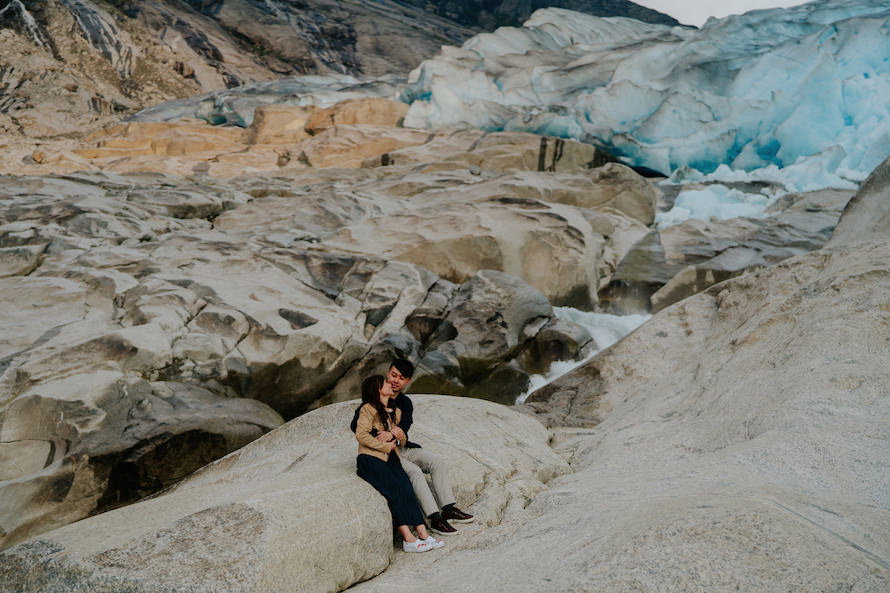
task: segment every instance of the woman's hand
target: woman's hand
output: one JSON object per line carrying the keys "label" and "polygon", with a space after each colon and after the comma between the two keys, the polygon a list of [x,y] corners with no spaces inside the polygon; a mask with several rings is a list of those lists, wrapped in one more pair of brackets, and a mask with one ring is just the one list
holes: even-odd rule
{"label": "woman's hand", "polygon": [[395,437],[393,433],[388,431],[379,432],[376,436],[377,440],[379,440],[383,442],[387,442],[394,441],[396,437]]}

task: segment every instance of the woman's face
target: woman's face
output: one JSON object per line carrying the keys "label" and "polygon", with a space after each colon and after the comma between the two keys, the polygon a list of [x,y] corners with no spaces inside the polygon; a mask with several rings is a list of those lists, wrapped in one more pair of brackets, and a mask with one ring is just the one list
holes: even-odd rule
{"label": "woman's face", "polygon": [[379,391],[380,397],[385,404],[387,400],[395,395],[389,382],[384,381]]}

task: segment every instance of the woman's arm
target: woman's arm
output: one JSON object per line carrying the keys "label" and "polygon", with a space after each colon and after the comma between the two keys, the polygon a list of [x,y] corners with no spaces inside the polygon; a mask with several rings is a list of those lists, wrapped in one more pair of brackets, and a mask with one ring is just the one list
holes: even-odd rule
{"label": "woman's arm", "polygon": [[395,446],[395,442],[382,442],[370,434],[378,414],[370,404],[365,404],[360,410],[355,433],[356,438],[359,443],[366,447],[386,453],[389,453]]}

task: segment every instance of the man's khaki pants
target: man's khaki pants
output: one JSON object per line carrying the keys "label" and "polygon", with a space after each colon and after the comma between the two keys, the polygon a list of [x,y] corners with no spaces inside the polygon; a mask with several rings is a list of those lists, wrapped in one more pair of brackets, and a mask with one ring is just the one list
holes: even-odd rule
{"label": "man's khaki pants", "polygon": [[[400,458],[403,468],[409,477],[417,499],[424,515],[428,516],[440,510],[440,508],[455,502],[450,481],[447,474],[444,461],[436,454],[423,448],[402,448],[400,452]],[[426,480],[425,473],[430,474],[435,497]],[[436,503],[437,498],[440,504]]]}

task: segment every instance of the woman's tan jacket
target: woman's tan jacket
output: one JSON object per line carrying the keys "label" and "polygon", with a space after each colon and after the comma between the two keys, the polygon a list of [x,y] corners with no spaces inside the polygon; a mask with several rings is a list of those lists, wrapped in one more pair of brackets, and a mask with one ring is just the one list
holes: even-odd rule
{"label": "woman's tan jacket", "polygon": [[[379,432],[388,431],[390,427],[388,423],[385,424],[379,417],[377,412],[371,404],[364,404],[360,410],[355,433],[356,438],[358,442],[358,455],[365,454],[373,456],[384,461],[388,460],[388,453],[389,443],[385,443],[378,440],[370,434],[373,427]],[[395,412],[396,425],[399,421],[401,416],[401,410],[396,407]],[[394,450],[398,455],[398,446]]]}

